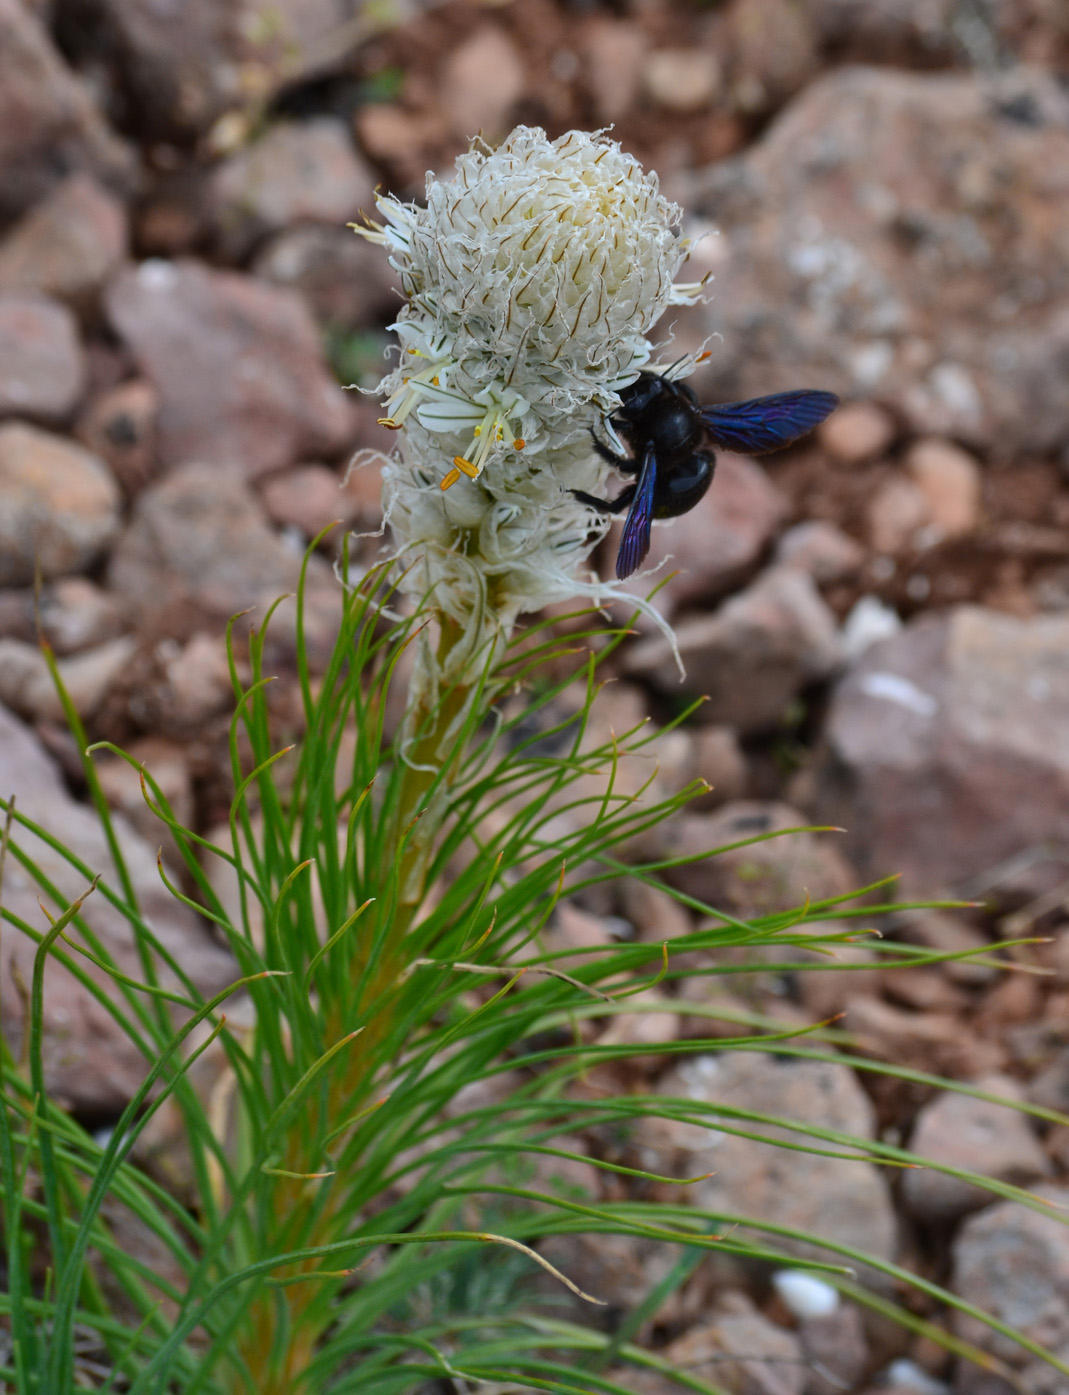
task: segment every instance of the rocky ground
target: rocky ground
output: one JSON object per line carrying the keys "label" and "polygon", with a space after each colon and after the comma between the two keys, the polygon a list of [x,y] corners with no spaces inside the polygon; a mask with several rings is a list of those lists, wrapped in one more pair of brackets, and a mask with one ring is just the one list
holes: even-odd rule
{"label": "rocky ground", "polygon": [[[860,946],[851,973],[755,973],[743,1004],[804,1024],[840,1012],[858,1050],[1060,1110],[1069,1102],[1069,568],[1069,11],[1062,0],[605,0],[355,6],[347,0],[195,0],[171,9],[142,0],[0,0],[0,787],[99,866],[106,858],[35,635],[47,637],[92,738],[116,740],[146,762],[183,817],[208,829],[229,801],[225,738],[231,698],[222,633],[227,616],[291,590],[306,542],[333,517],[367,530],[377,523],[377,480],[344,469],[356,449],[385,447],[374,402],[338,385],[376,381],[396,299],[380,255],[345,229],[380,183],[409,198],[480,129],[493,140],[520,120],[560,130],[607,125],[686,208],[699,270],[715,273],[714,299],[673,326],[680,352],[718,335],[695,387],[711,400],[813,385],[838,391],[847,403],[812,441],[761,463],[726,455],[704,506],[654,535],[652,559],[681,569],[663,593],[688,669],[682,690],[663,641],[651,632],[624,649],[600,721],[665,720],[688,695],[709,696],[696,719],[661,740],[662,781],[704,774],[714,790],[672,835],[674,851],[811,821],[845,826],[846,835],[808,835],[685,870],[684,889],[736,912],[757,912],[899,872],[903,895],[953,895],[981,903],[969,912],[902,915],[884,933],[949,951],[1038,934],[1045,942],[1004,956],[1043,975],[952,963],[916,971],[880,970]],[[759,1149],[720,1145],[701,1199],[824,1233],[910,1265],[1069,1355],[1069,1233],[1049,1219],[922,1172],[891,1181],[871,1168]],[[701,1373],[747,1395],[866,1391],[1055,1394],[1057,1382],[964,1320],[958,1329],[1016,1367],[1017,1381],[950,1360],[923,1337],[896,1337],[849,1306],[807,1317],[753,1275],[700,1272],[657,1320],[653,1336]],[[678,1066],[661,1086],[908,1143],[919,1152],[1069,1200],[1069,1127],[1038,1125],[991,1105],[824,1066],[731,1054]],[[89,1122],[111,1118],[140,1074],[93,1005],[56,982],[52,1081]],[[100,763],[159,931],[207,986],[227,981],[228,965],[187,912],[155,889],[155,828],[122,764]],[[599,937],[621,926],[653,939],[690,926],[688,915],[664,900],[572,907],[556,933]],[[657,1261],[630,1247],[606,1266],[603,1252],[566,1256],[581,1281],[626,1309]],[[309,578],[312,660],[328,653],[336,598],[328,548]],[[652,1166],[702,1172],[709,1143],[684,1136],[642,1140]],[[292,635],[281,612],[274,647],[280,728],[292,723]],[[9,868],[4,901],[36,917],[28,886]],[[7,1022],[22,1011],[7,956],[0,985]],[[684,1001],[654,1035],[691,1031]]]}

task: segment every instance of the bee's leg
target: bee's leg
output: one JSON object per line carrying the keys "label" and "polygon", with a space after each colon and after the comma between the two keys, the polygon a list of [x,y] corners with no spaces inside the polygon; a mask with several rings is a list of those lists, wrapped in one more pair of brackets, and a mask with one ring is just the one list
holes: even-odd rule
{"label": "bee's leg", "polygon": [[590,433],[595,450],[602,459],[624,473],[629,474],[635,473],[634,462],[627,457],[618,454],[600,440],[591,427]]}
{"label": "bee's leg", "polygon": [[583,491],[575,490],[570,491],[574,498],[601,513],[610,515],[622,513],[629,508],[634,498],[637,488],[637,484],[631,484],[626,487],[615,501],[601,500]]}

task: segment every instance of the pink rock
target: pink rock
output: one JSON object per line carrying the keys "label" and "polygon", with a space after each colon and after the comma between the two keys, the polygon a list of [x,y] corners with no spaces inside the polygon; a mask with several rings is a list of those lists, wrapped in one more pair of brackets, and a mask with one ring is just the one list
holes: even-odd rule
{"label": "pink rock", "polygon": [[401,304],[396,277],[379,247],[365,241],[348,228],[308,225],[289,229],[269,240],[258,252],[253,263],[254,274],[269,282],[301,293],[317,320],[326,325],[350,328],[379,326],[395,318]]}
{"label": "pink rock", "polygon": [[847,465],[854,465],[878,458],[890,448],[896,436],[895,422],[883,408],[871,402],[861,401],[842,404],[818,429],[818,439],[835,461]]}
{"label": "pink rock", "polygon": [[722,81],[721,69],[715,54],[710,50],[690,48],[664,48],[648,52],[643,63],[642,78],[647,95],[659,106],[669,111],[687,113],[707,107],[718,94]]}
{"label": "pink rock", "polygon": [[18,415],[55,425],[66,421],[80,400],[86,384],[87,367],[74,316],[68,308],[57,301],[37,294],[0,294],[0,417]]}
{"label": "pink rock", "polygon": [[80,570],[94,561],[118,533],[120,500],[118,487],[103,463],[79,445],[31,426],[13,422],[0,425],[0,586],[31,585],[38,565],[47,579]]}
{"label": "pink rock", "polygon": [[[886,1179],[873,1163],[787,1151],[717,1130],[718,1117],[738,1128],[738,1116],[717,1114],[718,1105],[809,1123],[856,1136],[862,1140],[875,1136],[875,1114],[854,1073],[844,1064],[774,1057],[770,1054],[728,1051],[715,1055],[696,1056],[669,1070],[658,1082],[659,1093],[693,1101],[702,1108],[703,1125],[664,1119],[637,1121],[635,1131],[642,1167],[683,1176],[713,1174],[688,1189],[696,1205],[722,1215],[747,1217],[808,1231],[890,1261],[897,1247],[897,1226]],[[740,1127],[765,1136],[799,1142],[799,1135],[777,1126],[747,1121]],[[790,1253],[820,1254],[818,1248],[778,1239]],[[678,1202],[679,1188],[670,1189]]]}
{"label": "pink rock", "polygon": [[76,425],[76,434],[86,446],[105,461],[131,498],[155,475],[158,461],[156,446],[159,395],[154,386],[143,378],[121,383],[88,403]]}
{"label": "pink rock", "polygon": [[[953,1092],[941,1093],[920,1110],[909,1143],[911,1151],[941,1164],[1026,1187],[1051,1174],[1052,1166],[1026,1116],[1011,1107],[1024,1099],[1018,1084],[1007,1076],[984,1077],[971,1083],[984,1092],[1006,1098],[1009,1107]],[[902,1177],[902,1195],[911,1212],[927,1222],[946,1222],[989,1203],[993,1194],[949,1174],[929,1169],[909,1171]]]}
{"label": "pink rock", "polygon": [[165,467],[196,459],[237,467],[251,477],[290,465],[302,456],[342,452],[349,438],[350,418],[344,393],[328,372],[314,322],[300,297],[243,275],[213,271],[193,261],[150,261],[119,275],[105,297],[111,319],[160,397],[159,448]]}
{"label": "pink rock", "polygon": [[[676,641],[686,672],[683,691],[708,698],[699,711],[699,720],[729,725],[746,734],[766,729],[778,723],[789,703],[810,683],[828,677],[838,666],[840,655],[835,618],[806,572],[780,565],[762,574],[750,587],[730,598],[716,612],[683,621],[676,626]],[[627,672],[642,677],[661,691],[678,694],[681,688],[671,649],[661,635],[641,641],[623,655]]]}
{"label": "pink rock", "polygon": [[1069,649],[1069,620],[1059,613],[1021,620],[971,605],[912,621],[899,635],[873,646],[838,685],[827,719],[823,744],[814,765],[814,815],[848,826],[850,854],[865,876],[901,873],[903,896],[965,891],[974,878],[1028,849],[1069,840],[1069,709],[1065,701],[1065,656]]}
{"label": "pink rock", "polygon": [[[53,1097],[93,1116],[112,1114],[125,1105],[151,1067],[110,1014],[50,955],[45,969],[44,1006],[44,1053],[46,1084]],[[58,771],[28,728],[0,707],[0,788],[16,797],[18,810],[58,837],[86,866],[103,870],[112,881],[110,854],[96,814],[70,797]],[[156,935],[202,992],[217,992],[238,975],[230,956],[210,940],[195,915],[166,892],[157,873],[155,848],[142,840],[119,814],[115,827],[143,916]],[[43,931],[48,927],[36,897],[41,893],[53,915],[88,888],[86,878],[43,840],[17,827],[13,839],[60,892],[61,904],[39,890],[26,871],[9,856],[4,881],[4,911]],[[5,923],[4,944],[5,971],[0,977],[0,998],[8,1044],[17,1050],[25,1003],[17,989],[18,982],[30,983],[36,943]],[[142,971],[130,927],[99,890],[88,898],[81,912],[121,971],[137,979]],[[114,992],[114,984],[84,960],[80,967],[108,992]],[[163,969],[163,982],[173,981]]]}
{"label": "pink rock", "polygon": [[910,550],[923,544],[924,531],[932,522],[927,496],[912,480],[893,475],[882,483],[870,499],[867,510],[868,541],[876,552],[893,556]]}
{"label": "pink rock", "polygon": [[373,207],[374,179],[356,151],[344,124],[334,118],[322,117],[306,121],[278,121],[262,136],[215,167],[208,186],[208,211],[220,249],[231,259],[240,260],[264,236],[304,222],[342,225]]}
{"label": "pink rock", "polygon": [[818,585],[825,585],[849,578],[857,574],[865,561],[865,549],[854,539],[830,523],[823,520],[812,520],[795,525],[780,537],[775,554],[775,562],[797,567],[809,573]]}
{"label": "pink rock", "polygon": [[206,135],[224,113],[245,132],[282,86],[299,82],[303,75],[327,72],[345,50],[337,41],[353,15],[345,0],[273,0],[270,12],[250,9],[245,0],[182,0],[178,5],[162,4],[157,0],[94,0],[91,55],[98,65],[113,62],[112,81],[123,89],[132,122],[146,138],[188,141],[191,136]]}
{"label": "pink rock", "polygon": [[950,442],[939,440],[927,440],[916,443],[907,454],[905,464],[912,479],[924,497],[931,524],[943,538],[955,538],[973,531],[980,523],[982,478],[979,464],[973,456]]}
{"label": "pink rock", "polygon": [[260,494],[269,516],[279,527],[294,527],[309,541],[331,522],[338,520],[344,525],[350,523],[358,512],[358,503],[346,489],[338,474],[321,465],[309,464],[269,477],[261,483]]}
{"label": "pink rock", "polygon": [[[1012,88],[976,73],[915,73],[883,68],[841,67],[810,83],[753,149],[704,173],[689,208],[714,220],[722,230],[723,261],[704,323],[724,336],[718,355],[724,396],[740,398],[798,386],[820,386],[862,400],[878,391],[881,402],[918,433],[943,435],[1012,456],[1023,450],[1056,451],[1069,435],[1069,392],[1062,363],[1069,348],[1069,265],[1061,234],[1069,219],[1069,187],[1059,173],[1069,164],[1069,97],[1040,69],[1017,69]],[[1006,219],[1006,183],[1033,193]]]}
{"label": "pink rock", "polygon": [[77,169],[90,170],[107,183],[126,186],[132,183],[133,162],[130,150],[111,132],[85,86],[68,67],[47,34],[42,23],[21,0],[0,0],[0,220],[18,215],[47,194],[66,174]]}
{"label": "pink rock", "polygon": [[744,918],[769,914],[808,902],[847,894],[857,881],[840,848],[840,835],[785,831],[809,827],[806,815],[780,802],[732,801],[709,815],[683,813],[674,820],[665,835],[664,853],[669,856],[694,856],[696,861],[670,869],[665,875],[674,887],[709,904]]}
{"label": "pink rock", "polygon": [[514,123],[509,113],[524,91],[527,79],[521,58],[510,38],[498,26],[486,23],[444,56],[440,78],[441,106],[455,135],[464,141],[481,132],[491,141],[507,134]]}
{"label": "pink rock", "polygon": [[128,239],[126,207],[88,174],[80,173],[70,176],[45,199],[30,210],[0,243],[0,293],[35,292],[60,299],[83,313],[92,309],[104,284],[117,269],[126,255]]}

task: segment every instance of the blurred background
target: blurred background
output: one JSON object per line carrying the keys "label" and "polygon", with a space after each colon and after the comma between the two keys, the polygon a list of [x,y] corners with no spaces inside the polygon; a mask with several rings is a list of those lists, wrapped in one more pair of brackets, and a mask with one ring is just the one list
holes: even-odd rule
{"label": "blurred background", "polygon": [[[695,276],[713,273],[709,303],[664,322],[665,360],[709,342],[694,387],[710,402],[805,386],[836,390],[845,403],[815,437],[761,462],[725,454],[701,508],[655,533],[649,562],[680,573],[660,593],[688,669],[682,685],[665,641],[645,632],[618,651],[598,730],[666,722],[700,694],[701,711],[653,744],[665,788],[702,773],[713,789],[670,834],[673,855],[815,821],[848,831],[772,842],[677,872],[682,889],[740,915],[843,893],[863,880],[899,873],[901,894],[967,897],[968,912],[908,914],[881,923],[883,934],[953,952],[1038,934],[1045,942],[1002,954],[1046,973],[1001,975],[980,964],[883,971],[859,945],[851,974],[757,975],[747,1005],[805,1025],[845,1009],[857,1049],[1067,1108],[1069,1103],[1069,537],[1069,5],[1061,0],[221,0],[0,0],[0,790],[101,860],[83,818],[82,769],[37,641],[48,639],[91,740],[115,740],[146,763],[184,821],[210,831],[229,806],[227,617],[292,590],[307,542],[335,517],[365,532],[379,525],[377,471],[345,471],[355,451],[391,448],[374,399],[341,386],[376,384],[399,303],[384,256],[346,229],[381,187],[418,201],[428,169],[443,175],[476,133],[494,143],[515,126],[608,128],[682,206]],[[970,1134],[968,1165],[1018,1182],[1060,1176],[1069,1165],[1069,1130],[1032,1131]],[[948,1225],[979,1202],[915,1189],[887,1196],[887,1234],[904,1225],[906,1259],[946,1276]],[[878,1126],[948,1158],[965,1134],[918,1090],[867,1082]],[[627,903],[572,907],[559,934],[669,936],[690,913],[639,888]],[[279,741],[300,735],[292,606],[273,620],[269,657]],[[153,877],[159,826],[145,808],[134,771],[100,756],[100,776]],[[310,567],[308,639],[314,666],[328,655],[338,606],[331,541]],[[1019,1302],[974,1235],[970,1269],[957,1251],[959,1291],[983,1305]],[[1065,1252],[1051,1249],[1052,1304],[1068,1326]],[[911,1358],[945,1370],[919,1340]]]}

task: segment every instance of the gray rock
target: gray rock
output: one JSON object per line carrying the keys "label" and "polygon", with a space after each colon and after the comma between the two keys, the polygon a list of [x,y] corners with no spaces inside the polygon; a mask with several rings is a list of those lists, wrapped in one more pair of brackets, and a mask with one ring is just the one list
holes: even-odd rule
{"label": "gray rock", "polygon": [[[718,1122],[766,1137],[801,1143],[803,1136],[778,1125],[740,1121],[729,1113],[719,1116],[715,1106],[746,1110],[842,1132],[863,1140],[874,1137],[875,1121],[871,1104],[847,1065],[730,1051],[713,1056],[695,1057],[670,1070],[658,1083],[658,1093],[713,1106],[705,1126],[662,1119],[643,1121],[636,1131],[642,1166],[661,1173],[678,1171],[677,1176],[712,1175],[688,1188],[696,1205],[727,1218],[749,1218],[807,1232],[890,1261],[897,1247],[897,1227],[887,1184],[879,1169],[871,1163],[784,1150],[721,1130]],[[741,1219],[743,1230],[756,1241],[764,1240],[798,1255],[831,1257],[817,1247],[748,1230]]]}
{"label": "gray rock", "polygon": [[83,569],[95,560],[118,532],[120,499],[118,487],[102,462],[80,446],[32,426],[13,422],[0,425],[0,586],[24,586],[33,583],[36,565],[46,579]]}
{"label": "gray rock", "polygon": [[[182,467],[140,494],[128,526],[113,551],[108,576],[110,589],[125,603],[138,626],[154,636],[186,641],[200,630],[220,636],[230,616],[249,608],[259,609],[251,623],[259,623],[268,604],[295,591],[302,559],[269,526],[260,503],[239,472],[196,464]],[[314,556],[309,565],[305,618],[307,643],[316,663],[329,653],[336,635],[340,588],[327,561]],[[295,607],[291,600],[276,612],[269,634],[269,663],[292,653]],[[152,710],[171,712],[167,705]],[[173,686],[164,673],[165,687]]]}
{"label": "gray rock", "polygon": [[395,275],[378,247],[359,237],[350,228],[307,225],[289,229],[268,240],[255,256],[252,267],[255,274],[265,280],[300,293],[320,322],[349,329],[382,324],[397,317],[401,302]]}
{"label": "gray rock", "polygon": [[119,275],[109,288],[105,300],[113,323],[159,394],[158,442],[165,467],[198,459],[238,467],[252,477],[291,465],[303,457],[341,453],[350,439],[350,416],[344,393],[327,370],[315,323],[299,296],[243,275],[214,271],[196,262],[152,260]]}
{"label": "gray rock", "polygon": [[800,523],[789,529],[780,539],[775,552],[775,561],[807,571],[818,585],[826,585],[855,576],[859,571],[865,559],[865,550],[857,541],[829,522],[822,520],[812,520]]}
{"label": "gray rock", "polygon": [[60,299],[85,314],[94,308],[101,288],[119,267],[127,252],[128,235],[126,207],[88,174],[76,173],[57,186],[50,196],[30,209],[0,244],[0,293],[35,292]]}
{"label": "gray rock", "polygon": [[[1063,1354],[1069,1350],[1069,1231],[1060,1215],[1069,1205],[1069,1188],[1045,1183],[1034,1189],[1036,1197],[1051,1203],[1057,1212],[1035,1211],[1014,1202],[1001,1202],[967,1219],[954,1243],[952,1289],[959,1297],[1016,1328],[1037,1343]],[[1019,1370],[1029,1358],[1016,1343],[965,1313],[954,1313],[954,1326],[957,1334]],[[1054,1385],[1048,1387],[1052,1392],[1061,1387]]]}
{"label": "gray rock", "polygon": [[81,10],[90,23],[94,41],[92,55],[97,63],[113,61],[112,81],[121,85],[140,131],[150,139],[183,139],[207,133],[222,114],[229,112],[239,119],[243,133],[282,85],[329,68],[366,29],[364,25],[354,28],[351,8],[342,0],[274,0],[269,11],[250,9],[245,0],[183,0],[179,5],[161,4],[156,0],[85,0]]}
{"label": "gray rock", "polygon": [[[1025,1187],[1050,1174],[1051,1164],[1027,1118],[1011,1108],[947,1091],[923,1106],[916,1120],[910,1142],[911,1151],[936,1162]],[[942,1172],[922,1168],[904,1173],[901,1190],[909,1210],[926,1221],[943,1221],[955,1218],[991,1202],[991,1194],[979,1187]],[[977,1088],[1019,1102],[1023,1095],[1011,1077],[997,1076],[974,1081]]]}
{"label": "gray rock", "polygon": [[[27,720],[49,720],[60,723],[64,722],[64,709],[45,658],[39,646],[16,639],[0,639],[0,702]],[[97,711],[119,676],[128,666],[136,649],[136,643],[128,636],[120,636],[96,647],[58,661],[57,667],[64,689],[80,717],[87,720]]]}
{"label": "gray rock", "polygon": [[270,528],[259,502],[238,471],[193,464],[178,469],[140,494],[128,526],[114,549],[109,570],[109,586],[126,601],[139,626],[157,634],[186,639],[213,620],[220,630],[231,614],[294,589],[301,562]]}
{"label": "gray rock", "polygon": [[[707,815],[682,814],[665,827],[664,856],[694,856],[696,861],[669,869],[665,875],[678,889],[743,919],[768,914],[801,904],[846,894],[857,882],[839,847],[842,837],[804,832],[769,838],[772,833],[808,827],[805,815],[780,802],[734,801]],[[720,849],[713,855],[698,858],[699,854]]]}
{"label": "gray rock", "polygon": [[47,194],[72,170],[89,169],[109,184],[130,187],[134,166],[130,150],[112,134],[86,88],[71,72],[30,7],[18,0],[0,0],[0,221],[19,215]]}
{"label": "gray rock", "polygon": [[716,1307],[710,1317],[670,1344],[665,1353],[668,1359],[694,1375],[736,1395],[801,1395],[805,1386],[806,1367],[798,1337],[764,1317],[741,1291],[720,1294]]}
{"label": "gray rock", "polygon": [[237,261],[267,235],[302,222],[342,225],[357,217],[362,208],[371,211],[375,179],[359,157],[343,123],[329,116],[306,121],[278,121],[265,134],[215,167],[208,186],[208,211],[218,246],[227,257]]}
{"label": "gray rock", "polygon": [[[682,691],[707,697],[698,719],[733,726],[745,735],[773,728],[806,685],[829,676],[838,665],[840,654],[835,618],[808,573],[790,566],[777,566],[763,573],[750,587],[730,598],[713,614],[682,621],[676,628],[676,640],[686,673]],[[645,678],[661,691],[679,695],[680,687],[671,650],[663,636],[640,641],[624,654],[628,673]]]}
{"label": "gray rock", "polygon": [[[47,1086],[54,1099],[91,1114],[111,1114],[124,1105],[142,1081],[151,1063],[145,1060],[105,1009],[52,955],[45,968],[44,1007],[45,1014],[44,1059]],[[14,793],[17,810],[53,834],[94,873],[101,872],[112,889],[119,890],[108,847],[95,813],[68,796],[59,773],[29,729],[0,707],[0,788],[5,799]],[[172,898],[159,880],[154,850],[118,815],[114,823],[143,916],[155,934],[204,993],[216,992],[238,975],[230,956],[209,940],[195,914]],[[4,972],[0,977],[0,1001],[9,1045],[18,1050],[24,1008],[17,984],[31,982],[35,941],[17,927],[20,920],[40,934],[49,927],[36,898],[41,894],[53,914],[64,908],[38,886],[18,860],[8,855],[4,879]],[[98,889],[84,904],[83,917],[122,972],[140,981],[142,972],[130,926]],[[66,902],[87,891],[87,879],[43,840],[16,825],[13,839]],[[97,983],[115,992],[107,977],[73,953],[70,958]]]}
{"label": "gray rock", "polygon": [[902,873],[904,895],[960,890],[1001,862],[1028,849],[1069,839],[1069,707],[1064,700],[1069,678],[1069,617],[1051,614],[1024,620],[976,607],[964,607],[910,622],[899,635],[873,646],[837,686],[813,771],[812,811],[818,819],[844,824],[850,831],[848,851],[865,876]]}
{"label": "gray rock", "polygon": [[918,432],[951,437],[1006,452],[1057,449],[1069,434],[1069,383],[1061,363],[1069,347],[1069,190],[1055,174],[1069,163],[1069,99],[1052,78],[1034,70],[1017,70],[1010,79],[848,67],[832,72],[808,86],[751,152],[709,168],[689,206],[710,218],[724,233],[716,296],[707,312],[708,328],[722,332],[716,395],[735,398],[809,384],[883,402]]}
{"label": "gray rock", "polygon": [[45,296],[13,293],[0,295],[0,417],[21,416],[56,425],[67,420],[82,397],[88,371],[75,317],[66,306]]}

